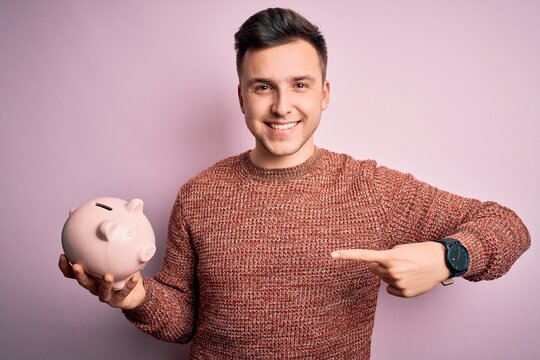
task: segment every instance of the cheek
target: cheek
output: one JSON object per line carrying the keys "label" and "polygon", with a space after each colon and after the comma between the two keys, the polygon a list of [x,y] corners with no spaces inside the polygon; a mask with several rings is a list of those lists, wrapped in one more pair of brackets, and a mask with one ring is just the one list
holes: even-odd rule
{"label": "cheek", "polygon": [[247,104],[244,104],[243,111],[246,122],[250,123],[249,122],[253,119],[253,111],[251,107]]}
{"label": "cheek", "polygon": [[298,110],[305,114],[309,114],[313,116],[317,115],[321,112],[322,108],[322,106],[321,97],[313,96],[312,97],[304,98],[298,101],[296,106]]}
{"label": "cheek", "polygon": [[257,119],[259,117],[257,114],[256,109],[252,108],[254,107],[249,105],[252,105],[248,102],[249,103],[244,103],[243,111],[245,122],[247,126],[250,130],[253,129]]}
{"label": "cheek", "polygon": [[269,107],[264,99],[251,99],[247,98],[244,102],[244,114],[247,120],[255,120],[256,118],[264,115]]}

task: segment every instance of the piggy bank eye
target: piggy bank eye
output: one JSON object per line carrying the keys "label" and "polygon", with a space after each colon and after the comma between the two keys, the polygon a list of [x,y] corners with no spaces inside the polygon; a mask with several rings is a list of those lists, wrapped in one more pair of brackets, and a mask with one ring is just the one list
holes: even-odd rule
{"label": "piggy bank eye", "polygon": [[112,207],[106,205],[101,203],[96,203],[95,205],[99,207],[103,208],[109,211],[112,211],[113,210]]}

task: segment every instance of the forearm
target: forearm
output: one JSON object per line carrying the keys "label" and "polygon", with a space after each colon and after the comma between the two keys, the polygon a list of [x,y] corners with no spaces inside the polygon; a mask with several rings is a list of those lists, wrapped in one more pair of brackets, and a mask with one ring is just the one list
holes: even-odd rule
{"label": "forearm", "polygon": [[152,278],[144,278],[145,297],[141,304],[132,310],[123,310],[126,317],[140,330],[150,334],[159,339],[171,342],[188,343],[193,335],[195,326],[196,296],[196,264],[194,251],[190,239],[185,220],[182,216],[180,196],[180,191],[172,210],[169,222],[167,248],[161,271]]}
{"label": "forearm", "polygon": [[465,198],[436,188],[413,178],[412,176],[386,169],[382,169],[380,177],[392,186],[384,187],[383,199],[386,199],[385,208],[387,236],[392,246],[413,242],[433,241],[446,237],[456,238],[466,246],[471,256],[471,262],[465,278],[472,281],[487,280],[499,277],[506,273],[517,259],[530,245],[529,233],[523,223],[513,211],[494,202],[484,202],[474,199]]}

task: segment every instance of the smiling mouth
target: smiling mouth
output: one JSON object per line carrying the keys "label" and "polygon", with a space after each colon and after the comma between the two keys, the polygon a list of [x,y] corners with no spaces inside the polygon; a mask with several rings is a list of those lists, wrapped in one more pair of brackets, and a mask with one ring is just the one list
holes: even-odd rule
{"label": "smiling mouth", "polygon": [[298,120],[297,122],[295,122],[284,124],[270,123],[266,123],[266,125],[273,129],[278,130],[287,130],[292,128],[296,126],[299,122]]}

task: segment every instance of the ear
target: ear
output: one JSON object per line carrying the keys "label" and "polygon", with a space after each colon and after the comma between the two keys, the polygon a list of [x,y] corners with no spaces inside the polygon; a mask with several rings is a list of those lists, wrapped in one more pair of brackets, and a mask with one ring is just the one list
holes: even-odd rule
{"label": "ear", "polygon": [[239,102],[241,110],[242,113],[245,114],[244,109],[244,103],[241,91],[241,86],[242,85],[238,84],[237,90]]}
{"label": "ear", "polygon": [[97,233],[99,238],[106,241],[111,241],[113,237],[114,233],[118,228],[117,224],[111,221],[107,220],[108,221],[104,221],[98,226]]}
{"label": "ear", "polygon": [[71,210],[70,208],[69,215],[71,216],[76,209],[77,211],[77,208],[72,208]]}
{"label": "ear", "polygon": [[325,80],[322,91],[321,108],[322,111],[326,110],[329,104],[330,98],[330,84],[328,80]]}
{"label": "ear", "polygon": [[140,199],[133,199],[129,201],[125,206],[128,212],[135,213],[142,213],[143,211],[144,202]]}

